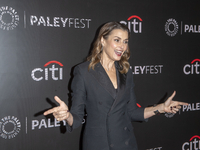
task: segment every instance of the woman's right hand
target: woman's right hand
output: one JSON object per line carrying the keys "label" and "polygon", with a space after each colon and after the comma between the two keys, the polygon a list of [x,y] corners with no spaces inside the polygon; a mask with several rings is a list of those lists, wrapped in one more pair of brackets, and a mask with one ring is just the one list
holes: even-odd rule
{"label": "woman's right hand", "polygon": [[45,112],[44,113],[45,116],[50,114],[53,113],[53,116],[59,121],[61,121],[66,120],[69,125],[72,126],[73,122],[73,117],[71,113],[70,113],[67,105],[61,100],[60,99],[59,97],[55,96],[54,99],[61,105],[48,110]]}

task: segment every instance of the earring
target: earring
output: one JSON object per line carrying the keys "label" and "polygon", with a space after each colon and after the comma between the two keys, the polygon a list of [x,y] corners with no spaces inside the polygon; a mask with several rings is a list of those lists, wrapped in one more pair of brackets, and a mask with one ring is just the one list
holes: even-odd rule
{"label": "earring", "polygon": [[103,50],[103,46],[102,44],[100,52],[104,51]]}

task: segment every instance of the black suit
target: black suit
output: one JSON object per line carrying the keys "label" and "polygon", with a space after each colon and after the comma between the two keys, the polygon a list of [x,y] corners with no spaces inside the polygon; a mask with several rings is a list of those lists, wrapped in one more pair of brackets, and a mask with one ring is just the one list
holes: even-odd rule
{"label": "black suit", "polygon": [[116,68],[117,78],[118,87],[117,92],[101,64],[99,63],[96,65],[94,70],[92,69],[88,70],[89,62],[85,62],[75,67],[74,72],[74,78],[72,82],[72,107],[70,111],[72,113],[74,121],[72,127],[67,126],[68,133],[81,125],[84,114],[84,108],[87,113],[87,117],[85,129],[83,136],[83,150],[111,150],[109,149],[118,150],[137,150],[137,146],[135,138],[131,121],[144,121],[144,108],[138,108],[136,104],[136,100],[133,89],[134,85],[133,80],[132,71],[129,69],[128,73],[123,75],[118,71],[119,67],[117,61],[115,64]]}

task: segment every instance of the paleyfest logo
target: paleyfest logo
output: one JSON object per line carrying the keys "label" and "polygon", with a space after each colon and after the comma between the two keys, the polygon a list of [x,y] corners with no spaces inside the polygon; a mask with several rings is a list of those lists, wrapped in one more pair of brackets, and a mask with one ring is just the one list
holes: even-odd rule
{"label": "paleyfest logo", "polygon": [[[192,104],[184,105],[183,104],[182,111],[183,112],[195,111],[199,111],[200,109],[200,103],[190,103]],[[176,114],[172,113],[165,113],[165,116],[168,118],[170,118],[174,116]],[[181,110],[179,110],[179,116],[181,114]]]}
{"label": "paleyfest logo", "polygon": [[168,19],[165,25],[165,31],[167,35],[172,37],[176,35],[178,31],[178,27],[179,29],[177,21],[175,19],[171,18],[169,19]]}
{"label": "paleyfest logo", "polygon": [[179,21],[180,23],[179,25],[178,23],[175,19],[171,18],[170,19],[169,18],[165,24],[165,31],[168,36],[173,37],[176,35],[179,29],[180,26],[180,34],[182,35],[184,33],[188,33],[186,34],[191,33],[196,34],[200,33],[200,25],[198,24],[192,24],[184,23],[184,21]]}
{"label": "paleyfest logo", "polygon": [[132,73],[136,75],[139,74],[161,74],[162,73],[163,65],[148,65],[144,66],[133,66],[135,67],[130,66],[130,69],[132,69]]}
{"label": "paleyfest logo", "polygon": [[156,148],[151,148],[146,150],[161,150],[162,148],[163,147],[158,147]]}
{"label": "paleyfest logo", "polygon": [[16,10],[11,7],[6,6],[2,6],[1,8],[0,6],[0,28],[4,30],[12,30],[18,26],[19,22],[19,16],[16,11]]}
{"label": "paleyfest logo", "polygon": [[30,25],[33,26],[37,26],[54,27],[67,27],[71,28],[69,27],[78,28],[90,28],[90,25],[91,19],[77,18],[68,18],[58,17],[42,16],[31,15],[30,18]]}
{"label": "paleyfest logo", "polygon": [[[32,15],[28,16],[26,15],[26,11],[24,11],[23,19],[24,25],[24,29],[29,24],[32,26],[38,26],[53,27],[57,27],[57,28],[61,27],[78,28],[82,29],[87,28],[89,29],[90,28],[90,24],[92,20],[89,18],[83,18],[75,17],[77,18],[68,17],[64,17],[54,16],[56,17],[48,16],[40,16]],[[12,30],[16,28],[18,26],[19,22],[19,16],[17,12],[14,8],[7,6],[4,6],[0,7],[0,29],[7,30]],[[29,21],[31,22],[28,22]]]}
{"label": "paleyfest logo", "polygon": [[18,118],[14,116],[7,116],[3,118],[0,121],[0,137],[4,138],[5,139],[11,139],[15,137],[16,137],[16,135],[20,132],[21,126],[21,124]]}

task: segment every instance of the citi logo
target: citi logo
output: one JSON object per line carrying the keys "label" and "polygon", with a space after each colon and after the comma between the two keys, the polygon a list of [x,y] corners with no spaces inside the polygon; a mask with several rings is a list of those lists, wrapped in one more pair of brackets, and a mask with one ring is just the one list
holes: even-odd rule
{"label": "citi logo", "polygon": [[195,59],[190,63],[192,64],[187,64],[183,67],[183,71],[186,75],[193,74],[200,74],[199,70],[200,66],[200,65],[199,61],[200,63],[200,59]]}
{"label": "citi logo", "polygon": [[182,150],[200,150],[200,136],[196,135],[192,137],[189,141],[190,142],[185,142],[182,146]]}
{"label": "citi logo", "polygon": [[127,25],[130,31],[136,33],[142,33],[142,20],[139,16],[135,15],[130,16],[127,20],[128,21],[120,21],[120,23]]}
{"label": "citi logo", "polygon": [[51,61],[47,62],[44,66],[44,68],[36,68],[32,70],[31,75],[32,79],[36,81],[47,80],[51,79],[56,81],[58,80],[62,80],[63,78],[63,64],[57,61]]}

